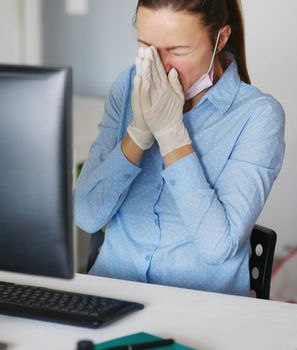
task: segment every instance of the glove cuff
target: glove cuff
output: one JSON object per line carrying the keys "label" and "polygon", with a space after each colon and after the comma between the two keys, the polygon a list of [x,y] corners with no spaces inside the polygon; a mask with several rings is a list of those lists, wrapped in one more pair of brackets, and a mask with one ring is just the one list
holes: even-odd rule
{"label": "glove cuff", "polygon": [[150,130],[143,130],[139,129],[132,124],[134,123],[128,125],[127,131],[130,137],[137,145],[139,147],[143,150],[149,149],[153,144],[154,143],[154,139],[153,135]]}
{"label": "glove cuff", "polygon": [[187,130],[185,127],[183,122],[181,121],[180,123],[175,125],[168,129],[162,130],[154,134],[155,137],[159,145],[160,151],[162,157],[176,149],[186,145],[192,143]]}

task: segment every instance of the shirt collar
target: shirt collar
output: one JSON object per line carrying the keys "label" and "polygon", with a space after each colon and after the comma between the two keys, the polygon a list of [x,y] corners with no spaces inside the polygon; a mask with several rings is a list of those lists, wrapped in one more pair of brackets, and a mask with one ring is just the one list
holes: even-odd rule
{"label": "shirt collar", "polygon": [[204,95],[203,99],[208,99],[223,115],[229,109],[236,96],[238,92],[241,80],[238,73],[238,69],[237,64],[233,56],[229,52],[227,59],[231,59],[231,62],[217,83]]}

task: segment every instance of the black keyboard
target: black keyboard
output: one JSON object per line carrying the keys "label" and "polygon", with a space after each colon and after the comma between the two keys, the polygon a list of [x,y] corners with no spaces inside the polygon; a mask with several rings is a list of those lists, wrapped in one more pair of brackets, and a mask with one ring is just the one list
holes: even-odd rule
{"label": "black keyboard", "polygon": [[115,299],[85,294],[69,292],[40,287],[17,284],[0,281],[0,313],[3,314],[15,316],[73,325],[92,328],[97,328],[105,324],[115,320],[130,312],[142,309],[143,305],[138,303]]}

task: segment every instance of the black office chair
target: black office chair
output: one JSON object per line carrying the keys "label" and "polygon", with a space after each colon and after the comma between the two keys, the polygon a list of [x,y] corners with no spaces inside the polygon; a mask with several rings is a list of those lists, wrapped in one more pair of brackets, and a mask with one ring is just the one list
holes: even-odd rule
{"label": "black office chair", "polygon": [[250,278],[250,283],[251,295],[261,299],[269,299],[270,293],[270,289],[271,277],[273,262],[275,248],[277,237],[276,232],[271,229],[259,225],[255,225],[250,238],[251,248],[251,254],[249,262]]}
{"label": "black office chair", "polygon": [[[259,225],[255,225],[250,237],[251,249],[252,250],[249,263],[250,277],[250,288],[255,297],[263,299],[269,299],[271,276],[276,240],[276,232],[270,229]],[[96,259],[100,247],[104,240],[104,232],[100,230],[91,235],[89,247],[89,251],[87,267],[87,271],[89,271]]]}
{"label": "black office chair", "polygon": [[89,244],[89,248],[87,266],[87,272],[90,270],[94,263],[96,259],[100,248],[104,241],[104,232],[101,230],[99,230],[91,235]]}

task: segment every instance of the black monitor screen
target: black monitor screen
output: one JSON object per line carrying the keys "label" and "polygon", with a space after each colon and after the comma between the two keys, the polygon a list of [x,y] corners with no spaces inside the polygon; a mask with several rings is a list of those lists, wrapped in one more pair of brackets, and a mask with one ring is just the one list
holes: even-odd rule
{"label": "black monitor screen", "polygon": [[71,133],[71,69],[62,67],[55,68],[12,65],[0,65],[0,270],[65,278],[73,278],[72,201],[72,156]]}

